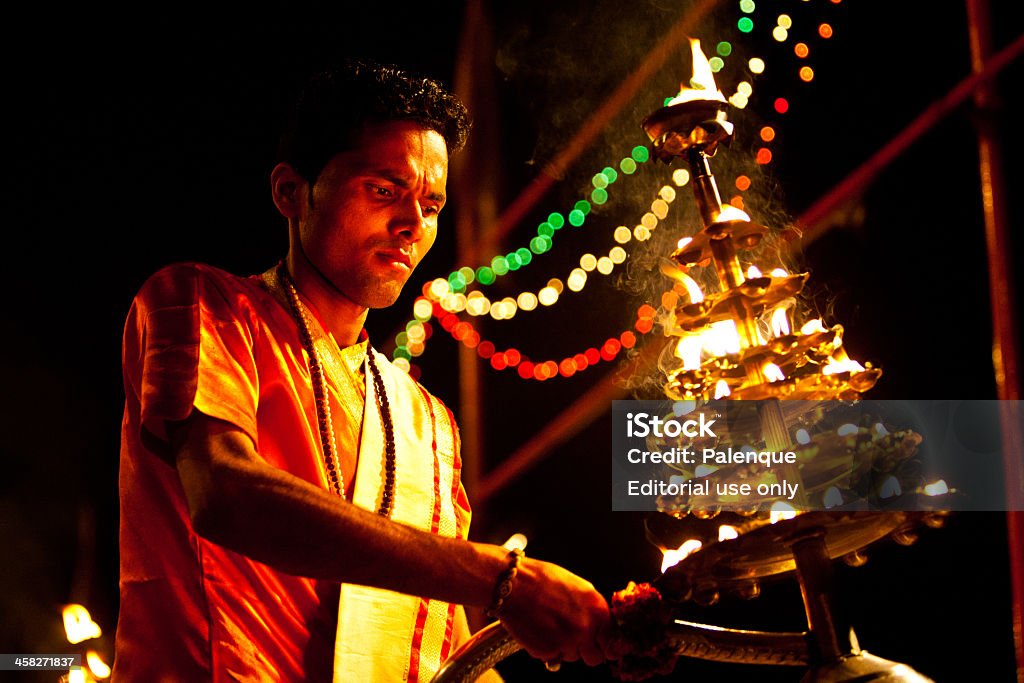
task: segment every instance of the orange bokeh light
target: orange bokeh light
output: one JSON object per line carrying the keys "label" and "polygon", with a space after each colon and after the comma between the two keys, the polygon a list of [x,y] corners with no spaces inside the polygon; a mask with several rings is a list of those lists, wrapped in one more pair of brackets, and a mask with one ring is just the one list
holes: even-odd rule
{"label": "orange bokeh light", "polygon": [[833,30],[829,23],[822,23],[819,27],[818,32],[821,37],[825,39],[831,38],[833,34]]}
{"label": "orange bokeh light", "polygon": [[758,164],[763,165],[770,163],[772,159],[772,153],[769,149],[765,148],[760,148],[756,155],[756,161]]}
{"label": "orange bokeh light", "polygon": [[738,190],[745,191],[749,188],[751,184],[751,180],[746,175],[742,175],[736,178],[735,184]]}

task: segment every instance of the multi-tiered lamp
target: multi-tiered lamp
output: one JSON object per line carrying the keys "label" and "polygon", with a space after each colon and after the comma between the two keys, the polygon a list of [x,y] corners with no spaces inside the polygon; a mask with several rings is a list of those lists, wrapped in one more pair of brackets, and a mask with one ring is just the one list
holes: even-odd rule
{"label": "multi-tiered lamp", "polygon": [[[690,411],[715,411],[719,401],[755,400],[752,418],[731,421],[731,438],[750,438],[770,452],[796,447],[798,461],[772,472],[754,467],[703,473],[680,469],[681,477],[783,477],[801,485],[795,505],[722,509],[698,497],[662,498],[648,525],[648,537],[667,552],[662,575],[650,584],[631,585],[612,599],[627,655],[613,667],[624,681],[672,671],[678,656],[750,664],[810,666],[804,681],[929,681],[905,665],[875,657],[860,649],[853,632],[834,599],[831,563],[839,558],[854,566],[864,563],[866,547],[888,538],[904,545],[914,542],[919,526],[942,526],[944,512],[870,512],[849,505],[849,491],[836,486],[835,470],[844,470],[848,481],[853,450],[882,483],[897,481],[890,474],[915,451],[921,438],[912,432],[890,432],[881,425],[818,429],[812,437],[801,426],[820,420],[826,401],[853,401],[875,384],[882,371],[851,359],[843,346],[841,326],[825,327],[820,319],[803,320],[796,299],[809,277],[775,268],[766,275],[754,264],[743,267],[740,256],[758,246],[768,231],[737,207],[722,204],[709,161],[720,145],[729,145],[734,129],[727,116],[729,105],[715,85],[712,72],[697,42],[693,41],[694,77],[678,96],[642,122],[656,157],[670,164],[682,158],[689,166],[703,230],[681,240],[661,268],[682,297],[664,321],[669,361],[663,363],[666,395]],[[763,580],[795,572],[801,587],[808,626],[807,632],[781,633],[730,629],[681,620],[680,609],[690,600],[709,606],[726,593],[754,599]],[[519,648],[497,622],[481,631],[441,669],[434,681],[470,681]],[[702,288],[690,273],[712,263],[718,284]],[[888,495],[877,487],[866,495]]]}

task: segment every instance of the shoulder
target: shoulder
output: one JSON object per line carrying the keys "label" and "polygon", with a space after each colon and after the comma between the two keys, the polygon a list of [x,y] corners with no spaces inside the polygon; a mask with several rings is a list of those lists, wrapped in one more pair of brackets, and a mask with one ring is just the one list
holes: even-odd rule
{"label": "shoulder", "polygon": [[135,305],[144,310],[189,307],[198,304],[216,311],[226,309],[236,310],[249,308],[248,303],[255,299],[261,300],[269,296],[259,284],[257,278],[239,276],[207,264],[195,262],[182,262],[165,266],[148,278],[140,289],[135,299]]}

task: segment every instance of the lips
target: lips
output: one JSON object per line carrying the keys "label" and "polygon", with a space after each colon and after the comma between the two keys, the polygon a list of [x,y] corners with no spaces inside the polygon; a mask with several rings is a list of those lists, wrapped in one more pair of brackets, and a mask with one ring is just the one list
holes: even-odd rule
{"label": "lips", "polygon": [[407,268],[411,269],[412,265],[410,255],[402,249],[384,249],[377,252],[381,258],[393,264],[397,263]]}

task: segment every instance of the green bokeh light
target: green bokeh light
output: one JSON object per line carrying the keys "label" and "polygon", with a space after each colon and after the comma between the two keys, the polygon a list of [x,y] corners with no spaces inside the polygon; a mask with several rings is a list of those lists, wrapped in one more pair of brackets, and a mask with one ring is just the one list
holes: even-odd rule
{"label": "green bokeh light", "polygon": [[745,13],[752,13],[755,9],[755,4],[754,0],[740,0],[739,6],[741,10]]}
{"label": "green bokeh light", "polygon": [[396,346],[406,347],[408,341],[408,336],[406,332],[401,332],[396,335],[395,340]]}
{"label": "green bokeh light", "polygon": [[716,50],[721,57],[726,57],[730,55],[732,51],[732,45],[727,41],[722,41],[716,46]]}
{"label": "green bokeh light", "polygon": [[496,275],[501,276],[509,272],[509,266],[507,260],[502,256],[497,256],[492,259],[491,267]]}
{"label": "green bokeh light", "polygon": [[634,147],[630,154],[636,162],[643,163],[649,160],[649,152],[646,146],[640,145]]}
{"label": "green bokeh light", "polygon": [[514,271],[518,270],[521,265],[519,258],[517,253],[511,252],[505,256],[506,261],[508,265],[510,271]]}
{"label": "green bokeh light", "polygon": [[404,346],[398,345],[393,353],[393,359],[403,358],[406,360],[411,360],[412,356],[408,349]]}
{"label": "green bokeh light", "polygon": [[530,241],[530,248],[532,252],[539,255],[544,253],[550,249],[551,242],[550,238],[543,236],[537,236]]}
{"label": "green bokeh light", "polygon": [[475,276],[473,269],[467,266],[464,266],[458,271],[462,276],[467,285],[473,283]]}
{"label": "green bokeh light", "polygon": [[605,203],[608,198],[608,194],[606,190],[601,188],[595,188],[591,194],[591,198],[594,204],[601,205]]}
{"label": "green bokeh light", "polygon": [[485,285],[489,285],[495,282],[496,277],[492,269],[486,266],[482,266],[476,270],[476,278],[479,283]]}
{"label": "green bokeh light", "polygon": [[607,178],[602,173],[598,173],[593,176],[591,183],[597,189],[602,189],[608,186],[608,182]]}
{"label": "green bokeh light", "polygon": [[636,171],[637,167],[636,163],[633,158],[628,157],[623,159],[620,163],[620,168],[625,174],[630,175]]}
{"label": "green bokeh light", "polygon": [[718,73],[724,66],[724,61],[720,57],[714,56],[709,61],[709,65],[713,73]]}
{"label": "green bokeh light", "polygon": [[618,179],[618,174],[615,169],[609,166],[604,168],[601,172],[605,177],[608,183],[608,184],[612,184]]}
{"label": "green bokeh light", "polygon": [[516,253],[522,265],[528,265],[532,260],[533,255],[529,249],[525,248],[518,248]]}
{"label": "green bokeh light", "polygon": [[744,33],[750,33],[753,28],[753,21],[748,17],[743,17],[737,21],[737,26],[740,31]]}
{"label": "green bokeh light", "polygon": [[555,229],[550,223],[547,222],[539,224],[536,234],[545,236],[550,237],[554,234]]}
{"label": "green bokeh light", "polygon": [[584,223],[585,219],[585,215],[581,210],[575,209],[569,213],[569,223],[574,226],[579,227]]}
{"label": "green bokeh light", "polygon": [[549,215],[547,221],[549,224],[557,230],[564,226],[565,220],[563,216],[559,213],[555,212],[550,214]]}

